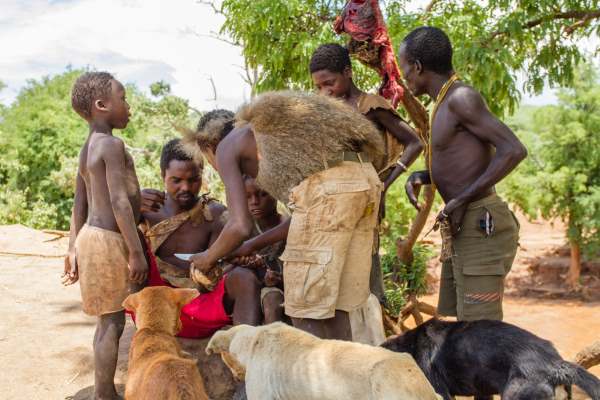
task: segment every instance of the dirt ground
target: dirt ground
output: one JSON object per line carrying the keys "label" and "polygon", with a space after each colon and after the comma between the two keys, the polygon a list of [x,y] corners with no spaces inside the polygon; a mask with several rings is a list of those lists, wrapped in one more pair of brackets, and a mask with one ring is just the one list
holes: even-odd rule
{"label": "dirt ground", "polygon": [[[68,239],[53,240],[56,236],[19,226],[0,226],[0,308],[3,314],[0,320],[0,350],[3,372],[0,376],[0,398],[8,400],[33,399],[88,399],[92,392],[93,378],[92,350],[91,345],[96,320],[81,313],[79,289],[77,285],[65,289],[60,283],[63,262],[61,256],[65,251]],[[563,357],[570,360],[583,347],[600,339],[600,303],[571,300],[546,300],[509,296],[505,302],[505,320],[515,324],[553,342]],[[520,252],[513,272],[515,276],[525,273],[526,259],[562,243],[561,228],[547,223],[523,224],[521,244],[523,248]],[[121,345],[117,379],[122,385],[126,378],[126,362],[129,343],[135,330],[129,321]],[[436,295],[425,297],[428,302],[435,303]],[[600,377],[600,366],[591,370]]]}

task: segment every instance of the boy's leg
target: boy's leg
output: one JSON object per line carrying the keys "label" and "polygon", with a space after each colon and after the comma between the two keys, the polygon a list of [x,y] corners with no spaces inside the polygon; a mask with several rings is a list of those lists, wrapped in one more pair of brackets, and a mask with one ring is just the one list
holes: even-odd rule
{"label": "boy's leg", "polygon": [[334,318],[316,320],[318,319],[298,318],[291,318],[294,326],[295,327],[310,333],[322,339],[334,339],[352,341],[352,333],[348,313],[340,310],[336,310]]}
{"label": "boy's leg", "polygon": [[260,291],[261,287],[260,283],[253,272],[247,269],[238,267],[228,273],[225,279],[225,295],[223,302],[227,313],[232,315],[234,325],[241,324],[246,324],[254,326],[259,326],[262,320],[260,301]]}
{"label": "boy's leg", "polygon": [[261,291],[262,304],[264,317],[264,324],[269,324],[275,322],[283,321],[284,317],[284,310],[282,305],[284,301],[284,296],[282,291],[276,289],[274,290],[265,290],[268,289],[273,289],[271,288],[263,288]]}
{"label": "boy's leg", "polygon": [[114,380],[118,357],[119,341],[124,329],[125,321],[125,314],[123,310],[115,313],[106,314],[99,316],[94,341],[95,386],[94,391],[95,399],[115,399],[119,398],[114,384]]}

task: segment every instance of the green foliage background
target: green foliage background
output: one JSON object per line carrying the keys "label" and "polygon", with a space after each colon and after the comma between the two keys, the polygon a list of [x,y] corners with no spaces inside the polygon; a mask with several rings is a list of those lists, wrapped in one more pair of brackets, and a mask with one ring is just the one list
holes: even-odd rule
{"label": "green foliage background", "polygon": [[[515,111],[520,99],[520,89],[530,93],[541,93],[545,81],[552,86],[564,86],[572,83],[574,70],[583,56],[580,40],[592,36],[597,37],[600,32],[599,18],[600,0],[432,0],[425,8],[416,8],[414,0],[388,0],[379,2],[395,49],[410,31],[419,26],[430,24],[446,31],[453,43],[455,68],[460,76],[480,90],[493,111],[500,114],[507,114]],[[308,72],[308,61],[313,51],[322,43],[347,41],[347,37],[334,35],[331,24],[346,2],[345,0],[224,0],[211,3],[226,17],[221,32],[228,35],[241,47],[248,66],[258,72],[258,78],[254,85],[255,92],[285,88],[308,89],[312,86]],[[355,64],[355,79],[364,90],[374,89],[380,82],[375,73]],[[523,72],[527,75],[523,87],[518,87],[516,75]]]}
{"label": "green foliage background", "polygon": [[506,197],[521,208],[531,217],[560,218],[568,224],[567,237],[581,245],[588,257],[598,257],[600,248],[600,84],[597,64],[587,63],[580,66],[575,73],[576,78],[571,88],[558,91],[559,104],[537,108],[524,108],[512,118],[512,125],[519,136],[526,144],[529,150],[529,156],[517,170],[503,182],[500,188]]}
{"label": "green foliage background", "polygon": [[[70,70],[62,74],[36,81],[32,80],[22,89],[14,103],[0,110],[0,224],[20,223],[38,228],[68,229],[74,191],[74,184],[77,171],[78,154],[88,134],[87,124],[71,109],[70,92],[75,79],[84,71],[80,70]],[[131,107],[132,117],[127,129],[115,133],[123,137],[135,161],[137,173],[142,187],[162,187],[158,160],[162,146],[168,139],[179,136],[174,126],[185,126],[192,123],[187,101],[169,94],[168,85],[162,84],[162,89],[153,88],[155,96],[149,97],[133,86],[127,86],[127,96]]]}

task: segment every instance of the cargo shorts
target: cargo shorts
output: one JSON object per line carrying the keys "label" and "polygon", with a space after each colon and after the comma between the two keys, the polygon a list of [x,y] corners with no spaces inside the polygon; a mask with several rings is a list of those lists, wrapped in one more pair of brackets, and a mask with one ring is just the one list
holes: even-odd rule
{"label": "cargo shorts", "polygon": [[505,278],[512,266],[518,246],[519,223],[507,204],[495,194],[469,204],[459,233],[452,237],[452,256],[442,263],[438,311],[441,315],[456,316],[458,320],[478,320],[483,319],[502,320],[503,316],[502,306]]}
{"label": "cargo shorts", "polygon": [[284,263],[283,269],[285,312],[288,316],[296,318],[325,319],[334,317],[336,310],[353,311],[364,305],[370,296],[369,281],[374,233],[377,225],[377,216],[382,188],[381,183],[373,166],[366,162],[343,161],[338,165],[312,175],[293,188],[290,195],[291,222],[284,252],[280,258]]}

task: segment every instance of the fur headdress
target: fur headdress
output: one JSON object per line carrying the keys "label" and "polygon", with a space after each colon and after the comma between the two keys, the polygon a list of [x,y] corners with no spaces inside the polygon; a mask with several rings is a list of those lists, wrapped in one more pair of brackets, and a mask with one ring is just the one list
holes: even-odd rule
{"label": "fur headdress", "polygon": [[236,116],[237,125],[251,124],[256,139],[259,156],[259,170],[257,182],[262,188],[284,203],[288,203],[289,191],[307,177],[328,168],[328,162],[341,160],[342,151],[357,151],[367,153],[372,160],[382,158],[385,150],[382,136],[373,123],[341,100],[319,95],[290,91],[266,92],[241,109]]}

